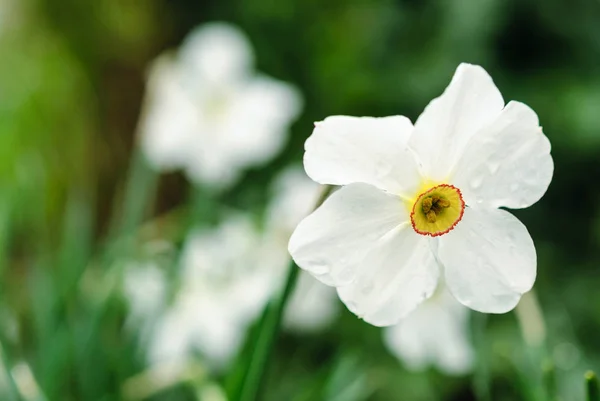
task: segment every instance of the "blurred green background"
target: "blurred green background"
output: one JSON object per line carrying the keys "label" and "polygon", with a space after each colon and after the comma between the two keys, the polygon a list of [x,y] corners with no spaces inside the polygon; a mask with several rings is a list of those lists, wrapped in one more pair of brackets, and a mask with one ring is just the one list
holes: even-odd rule
{"label": "blurred green background", "polygon": [[[335,114],[384,116],[403,113],[414,121],[428,101],[442,92],[459,62],[477,63],[487,68],[505,98],[523,101],[536,111],[552,146],[556,174],[545,197],[531,208],[514,212],[527,225],[538,250],[538,277],[535,288],[547,325],[545,344],[532,348],[523,340],[514,314],[473,317],[474,339],[482,364],[473,375],[452,379],[434,371],[410,373],[382,346],[380,330],[363,323],[346,311],[334,327],[315,336],[281,335],[261,393],[264,400],[484,400],[487,387],[494,400],[583,400],[583,371],[600,368],[600,51],[600,2],[596,0],[476,0],[317,1],[231,0],[212,1],[174,0],[0,0],[0,321],[2,400],[128,400],[123,386],[146,369],[133,337],[123,330],[127,307],[115,288],[120,264],[142,252],[136,232],[143,223],[190,203],[198,220],[211,221],[217,208],[232,207],[261,214],[269,195],[265,188],[284,167],[300,161],[313,122]],[[180,173],[158,176],[141,166],[135,138],[148,64],[164,50],[176,48],[193,27],[214,20],[235,23],[248,35],[255,50],[258,70],[298,86],[306,103],[284,151],[266,167],[248,170],[238,184],[207,204],[195,205],[192,188]],[[202,373],[149,396],[151,400],[210,400],[210,385],[228,388],[236,379],[236,368],[206,378]],[[187,222],[176,222],[160,233],[179,244]],[[25,391],[14,377],[23,377],[22,366],[29,368],[35,391]],[[252,347],[252,329],[245,350]]]}

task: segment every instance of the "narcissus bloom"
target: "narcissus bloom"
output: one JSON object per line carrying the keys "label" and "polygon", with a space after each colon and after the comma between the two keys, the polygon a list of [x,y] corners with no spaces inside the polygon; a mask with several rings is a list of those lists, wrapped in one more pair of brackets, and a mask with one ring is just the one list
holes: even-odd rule
{"label": "narcissus bloom", "polygon": [[301,111],[302,99],[296,88],[286,83],[258,73],[254,69],[253,51],[247,37],[235,26],[223,23],[209,23],[192,31],[177,54],[160,56],[153,64],[149,75],[144,110],[139,128],[142,149],[150,163],[159,170],[183,169],[192,182],[223,188],[233,183],[242,170],[248,167],[259,165],[277,154],[286,140],[288,128]]}
{"label": "narcissus bloom", "polygon": [[504,313],[514,308],[523,294],[531,289],[536,277],[536,254],[533,242],[525,226],[510,213],[500,208],[522,208],[530,206],[543,196],[552,178],[553,168],[549,142],[539,125],[536,113],[525,104],[512,101],[505,105],[503,98],[486,71],[478,66],[461,63],[445,92],[429,104],[414,125],[404,116],[393,116],[384,118],[332,116],[317,124],[305,147],[304,166],[308,175],[319,183],[343,186],[298,225],[289,243],[289,251],[298,265],[325,283],[336,287],[340,297],[350,310],[371,324],[383,326],[393,325],[433,294],[441,275],[455,299],[469,308],[486,313]]}

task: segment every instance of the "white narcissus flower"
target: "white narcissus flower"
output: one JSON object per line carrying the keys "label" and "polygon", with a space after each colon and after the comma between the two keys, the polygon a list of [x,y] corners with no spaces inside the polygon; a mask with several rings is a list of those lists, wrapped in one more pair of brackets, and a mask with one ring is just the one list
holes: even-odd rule
{"label": "white narcissus flower", "polygon": [[[265,253],[261,260],[270,263],[274,272],[285,271],[289,264],[289,255],[287,251],[287,244],[292,233],[297,224],[311,212],[320,194],[319,185],[310,179],[300,167],[292,167],[283,171],[277,178],[273,187],[273,197],[267,210]],[[315,332],[323,329],[335,319],[339,312],[339,303],[334,289],[321,283],[306,272],[301,272],[299,276],[294,290],[287,304],[283,323],[286,328],[298,332]]]}
{"label": "white narcissus flower", "polygon": [[297,90],[288,84],[257,73],[253,69],[253,56],[251,47],[245,35],[234,26],[222,23],[209,23],[192,31],[176,55],[163,55],[156,60],[150,71],[143,114],[139,129],[142,148],[151,164],[160,170],[184,169],[191,181],[224,188],[233,182],[244,168],[262,163],[275,156],[284,143],[289,126],[301,110],[301,98]]}
{"label": "white narcissus flower", "polygon": [[297,264],[325,283],[336,287],[340,297],[350,310],[371,324],[382,326],[393,325],[433,294],[441,275],[455,298],[468,308],[487,313],[504,313],[514,308],[523,294],[532,288],[536,275],[536,254],[533,242],[525,226],[511,214],[499,207],[522,208],[530,206],[542,197],[549,185],[553,172],[549,141],[542,131],[536,113],[523,103],[513,101],[506,104],[487,72],[479,66],[461,64],[445,92],[429,104],[414,125],[406,117],[396,116],[380,118],[335,116],[318,123],[305,146],[304,166],[308,175],[318,183],[344,186],[299,224],[289,242],[289,250]]}
{"label": "white narcissus flower", "polygon": [[181,285],[173,304],[159,320],[150,347],[150,360],[155,363],[167,361],[184,361],[194,351],[201,353],[217,368],[227,364],[242,342],[248,325],[258,316],[281,281],[280,275],[276,274],[260,263],[261,249],[261,237],[248,216],[234,215],[216,228],[191,233],[184,247],[181,262]]}
{"label": "white narcissus flower", "polygon": [[468,325],[469,309],[458,303],[442,284],[434,295],[407,316],[397,325],[384,329],[384,340],[390,351],[402,361],[409,370],[422,370],[432,364],[442,372],[453,375],[467,374],[472,369],[474,360],[474,351],[469,336],[469,329]]}

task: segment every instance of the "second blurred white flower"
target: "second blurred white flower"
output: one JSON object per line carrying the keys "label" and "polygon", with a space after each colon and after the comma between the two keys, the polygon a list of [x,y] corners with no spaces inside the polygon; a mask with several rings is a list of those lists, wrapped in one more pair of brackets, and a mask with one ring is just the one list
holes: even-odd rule
{"label": "second blurred white flower", "polygon": [[248,326],[260,313],[280,280],[280,276],[260,263],[260,237],[252,221],[246,215],[233,215],[217,228],[192,232],[186,241],[181,258],[180,287],[172,305],[160,319],[150,345],[149,356],[151,362],[182,361],[197,351],[218,367],[227,364],[241,344]]}
{"label": "second blurred white flower", "polygon": [[285,142],[287,130],[301,110],[301,98],[297,90],[291,85],[257,73],[253,69],[253,56],[250,44],[246,36],[234,26],[222,23],[209,23],[191,32],[176,55],[163,55],[157,59],[150,70],[145,105],[140,126],[141,144],[149,161],[159,170],[183,169],[192,181],[218,187],[225,187],[232,183],[243,169],[260,164],[275,156]]}

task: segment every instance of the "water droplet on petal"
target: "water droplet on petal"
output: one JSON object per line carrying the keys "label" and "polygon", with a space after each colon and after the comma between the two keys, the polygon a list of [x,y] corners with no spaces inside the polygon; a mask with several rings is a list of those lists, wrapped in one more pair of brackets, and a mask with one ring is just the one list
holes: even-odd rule
{"label": "water droplet on petal", "polygon": [[[347,300],[345,303],[348,309],[353,312],[358,310],[356,302],[352,300]],[[356,314],[358,314],[361,319],[363,317],[358,313]]]}
{"label": "water droplet on petal", "polygon": [[310,270],[328,271],[329,269],[329,264],[327,260],[323,259],[316,259],[309,261],[308,265],[310,266]]}
{"label": "water droplet on petal", "polygon": [[481,175],[471,179],[471,180],[469,183],[471,187],[471,188],[475,189],[479,188],[482,184],[483,180],[483,176]]}
{"label": "water droplet on petal", "polygon": [[391,170],[391,166],[389,163],[382,161],[378,161],[376,165],[376,169],[375,174],[378,178],[383,178],[390,174]]}
{"label": "water droplet on petal", "polygon": [[370,295],[374,288],[374,286],[372,282],[368,282],[366,283],[365,283],[361,286],[360,291],[361,295]]}
{"label": "water droplet on petal", "polygon": [[489,161],[487,164],[489,170],[491,174],[495,174],[499,169],[500,165],[501,164],[496,161]]}

